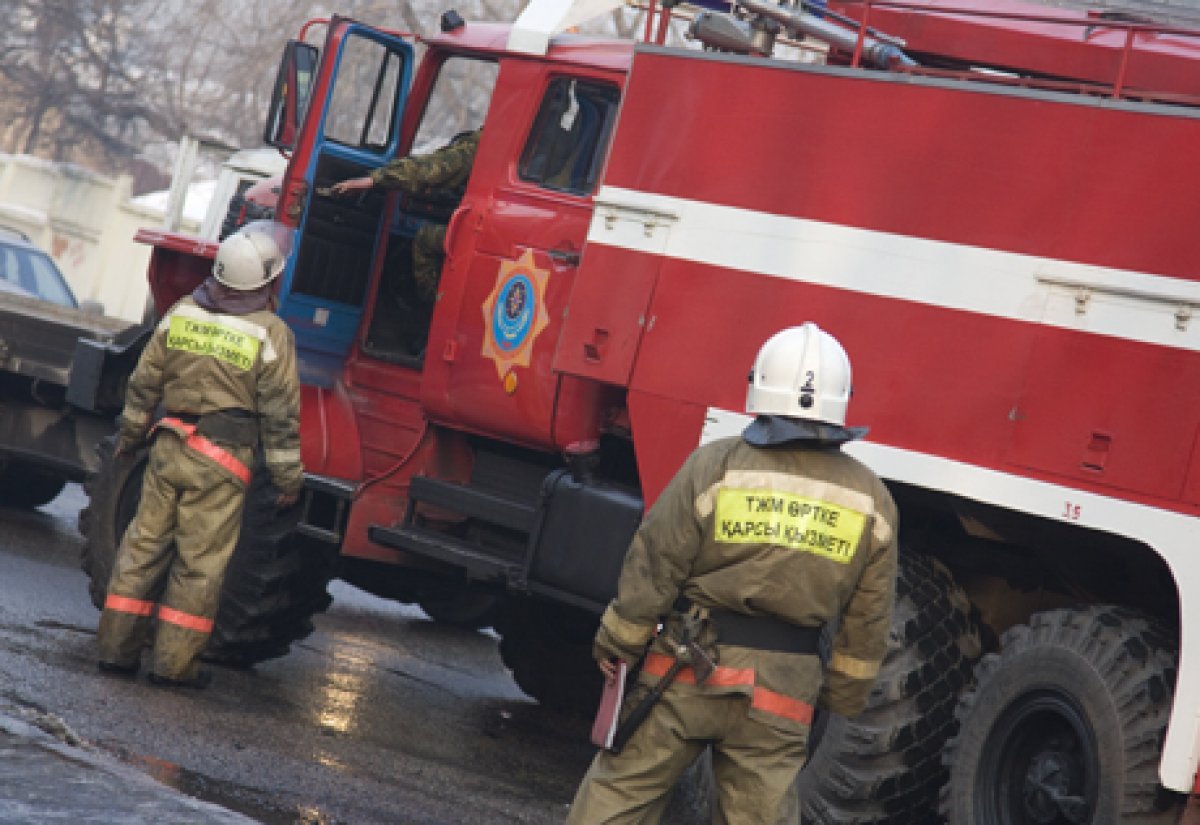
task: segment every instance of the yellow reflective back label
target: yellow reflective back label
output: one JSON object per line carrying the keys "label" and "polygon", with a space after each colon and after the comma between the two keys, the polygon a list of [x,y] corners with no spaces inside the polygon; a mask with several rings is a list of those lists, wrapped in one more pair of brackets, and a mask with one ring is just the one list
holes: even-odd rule
{"label": "yellow reflective back label", "polygon": [[216,358],[244,371],[251,370],[256,360],[260,345],[257,337],[218,323],[175,315],[171,317],[166,342],[168,348]]}
{"label": "yellow reflective back label", "polygon": [[744,544],[774,544],[814,554],[845,565],[852,559],[865,528],[867,516],[855,510],[823,501],[781,491],[723,488],[718,493],[715,514],[716,541],[725,543]]}

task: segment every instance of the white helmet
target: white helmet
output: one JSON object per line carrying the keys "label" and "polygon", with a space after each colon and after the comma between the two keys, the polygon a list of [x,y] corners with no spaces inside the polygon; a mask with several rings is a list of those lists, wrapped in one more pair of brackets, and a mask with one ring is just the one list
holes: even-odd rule
{"label": "white helmet", "polygon": [[851,389],[851,366],[846,352],[837,340],[810,321],[800,326],[783,330],[773,336],[761,347],[754,364],[746,401],[746,412],[756,415],[776,415],[811,421],[844,426]]}
{"label": "white helmet", "polygon": [[270,282],[283,271],[291,244],[291,231],[281,224],[267,220],[250,222],[221,242],[214,261],[212,275],[221,283],[235,290],[248,291],[260,288]]}

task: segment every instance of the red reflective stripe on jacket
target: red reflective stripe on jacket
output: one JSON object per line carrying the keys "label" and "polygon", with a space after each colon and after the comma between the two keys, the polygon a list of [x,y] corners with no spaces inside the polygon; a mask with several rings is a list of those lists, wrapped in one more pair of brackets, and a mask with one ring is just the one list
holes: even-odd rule
{"label": "red reflective stripe on jacket", "polygon": [[[718,665],[704,684],[719,687],[744,686],[752,687],[751,705],[756,709],[805,724],[811,724],[814,713],[813,706],[795,698],[755,685],[755,671],[751,668],[737,669]],[[643,671],[660,678],[664,676],[674,662],[673,658],[664,654],[652,652],[646,656],[643,666]],[[688,684],[696,684],[695,673],[691,666],[686,666],[676,675],[676,681]]]}
{"label": "red reflective stripe on jacket", "polygon": [[150,616],[155,606],[153,602],[146,601],[112,594],[108,594],[103,608],[138,616]]}
{"label": "red reflective stripe on jacket", "polygon": [[188,447],[210,459],[239,478],[244,484],[249,485],[251,478],[251,472],[249,468],[230,453],[204,436],[195,433],[196,426],[176,418],[163,418],[155,427],[164,426],[174,431],[183,437]]}
{"label": "red reflective stripe on jacket", "polygon": [[165,606],[160,606],[158,610],[158,619],[188,629],[207,634],[212,632],[214,623],[212,619],[193,615]]}

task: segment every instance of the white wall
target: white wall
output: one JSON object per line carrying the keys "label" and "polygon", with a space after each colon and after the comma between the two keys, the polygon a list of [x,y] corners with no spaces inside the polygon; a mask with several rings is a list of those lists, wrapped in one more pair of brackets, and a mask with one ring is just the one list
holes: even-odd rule
{"label": "white wall", "polygon": [[[28,156],[0,154],[0,223],[18,229],[54,258],[79,300],[101,301],[107,314],[133,321],[141,320],[148,295],[146,273],[151,249],[132,240],[137,228],[161,226],[162,212],[130,202],[130,179],[124,175],[113,180],[73,165],[53,163]],[[181,231],[189,233],[198,232],[198,222],[185,219]]]}

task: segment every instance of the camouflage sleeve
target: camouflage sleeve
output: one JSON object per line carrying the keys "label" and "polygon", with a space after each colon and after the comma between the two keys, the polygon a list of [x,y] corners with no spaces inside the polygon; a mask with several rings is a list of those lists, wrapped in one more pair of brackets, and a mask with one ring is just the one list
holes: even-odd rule
{"label": "camouflage sleeve", "polygon": [[127,382],[125,404],[119,420],[120,436],[124,442],[135,444],[144,437],[163,395],[163,374],[166,351],[165,343],[166,337],[165,327],[161,323],[148,342],[139,359],[137,366]]}
{"label": "camouflage sleeve", "polygon": [[270,325],[268,332],[271,352],[265,354],[256,389],[260,431],[265,463],[275,486],[283,493],[298,492],[303,485],[303,468],[301,463],[299,427],[300,411],[300,388],[293,332],[282,322]]}
{"label": "camouflage sleeve", "polygon": [[883,500],[873,520],[872,554],[849,601],[834,643],[819,703],[828,710],[849,717],[857,716],[864,708],[886,653],[887,640],[894,601],[898,549],[896,508],[886,490],[882,490]]}
{"label": "camouflage sleeve", "polygon": [[690,571],[703,539],[703,530],[695,505],[702,473],[697,453],[693,453],[669,484],[647,515],[632,541],[624,562],[619,580],[617,595],[605,611],[596,637],[594,654],[598,659],[614,656],[630,661],[636,660],[655,631],[660,617],[668,613]]}
{"label": "camouflage sleeve", "polygon": [[432,187],[446,186],[461,182],[472,165],[478,142],[477,136],[469,136],[424,155],[397,158],[368,173],[375,185],[385,189],[416,192]]}

